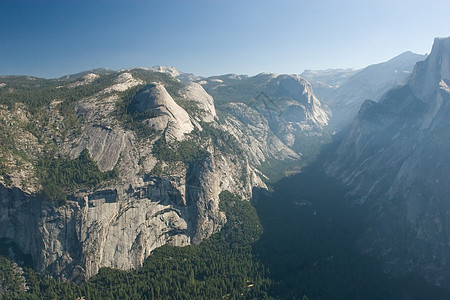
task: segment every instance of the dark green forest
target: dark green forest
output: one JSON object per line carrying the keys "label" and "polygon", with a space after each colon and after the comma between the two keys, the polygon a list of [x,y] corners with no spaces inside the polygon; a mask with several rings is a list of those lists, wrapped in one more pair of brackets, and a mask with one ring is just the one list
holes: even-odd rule
{"label": "dark green forest", "polygon": [[362,207],[352,205],[353,199],[347,195],[347,190],[327,177],[313,166],[299,174],[282,180],[275,184],[273,193],[266,194],[254,202],[257,212],[264,230],[264,234],[253,247],[254,252],[266,269],[270,270],[271,288],[271,295],[279,299],[300,299],[304,294],[310,299],[450,299],[450,292],[430,285],[413,274],[400,278],[391,278],[383,271],[382,264],[373,258],[362,254],[358,249],[357,241],[367,226],[366,213]]}
{"label": "dark green forest", "polygon": [[76,189],[81,187],[88,188],[93,187],[104,181],[116,178],[119,172],[115,169],[107,172],[101,172],[96,164],[92,159],[87,149],[84,149],[77,158],[72,160],[66,157],[59,156],[58,158],[53,157],[51,152],[40,159],[37,165],[37,174],[42,184],[43,188],[41,195],[44,199],[54,203],[64,204],[66,200],[66,196]]}

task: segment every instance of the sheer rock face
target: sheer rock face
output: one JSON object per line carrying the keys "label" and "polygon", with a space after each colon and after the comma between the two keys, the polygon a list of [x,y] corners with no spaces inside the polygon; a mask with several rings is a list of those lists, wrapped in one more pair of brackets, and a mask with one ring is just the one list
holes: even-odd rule
{"label": "sheer rock face", "polygon": [[306,130],[309,128],[314,129],[316,126],[320,128],[328,125],[328,121],[331,114],[330,110],[320,102],[314,94],[311,86],[309,82],[297,75],[260,74],[254,77],[262,83],[260,83],[262,93],[259,98],[257,97],[253,106],[259,110],[265,115],[272,114],[270,117],[280,117],[279,124],[290,124],[294,123]]}
{"label": "sheer rock face", "polygon": [[[95,275],[100,267],[110,267],[122,269],[140,268],[145,258],[156,248],[168,243],[179,247],[200,242],[219,230],[226,221],[226,217],[219,209],[219,194],[224,188],[249,198],[253,186],[264,186],[261,180],[255,181],[250,172],[242,169],[248,166],[232,163],[226,156],[214,155],[182,172],[168,176],[136,176],[134,186],[128,182],[122,184],[118,183],[88,192],[81,191],[73,195],[66,205],[56,208],[43,202],[37,197],[27,194],[16,188],[10,189],[0,185],[0,237],[14,241],[24,253],[31,254],[36,268],[39,272],[52,274],[60,279],[82,280]],[[247,184],[240,183],[243,174],[248,174]]]}
{"label": "sheer rock face", "polygon": [[91,125],[86,127],[86,128],[76,147],[72,148],[70,153],[73,158],[77,158],[84,149],[88,149],[92,157],[97,163],[100,170],[104,172],[112,170],[117,163],[121,154],[126,148],[130,146],[130,143],[133,137],[130,133],[118,128],[114,129],[102,126]]}
{"label": "sheer rock face", "polygon": [[[225,110],[231,114],[235,120],[227,120],[235,123],[236,119],[243,124],[250,124],[249,129],[253,131],[264,128],[269,128],[263,130],[275,148],[270,150],[274,156],[293,156],[288,149],[293,149],[298,152],[293,157],[301,155],[298,145],[303,143],[304,136],[311,137],[322,136],[332,113],[329,108],[320,102],[314,94],[311,85],[305,80],[297,75],[262,73],[252,77],[232,75],[227,75],[211,78],[201,81],[207,92],[215,98],[225,102]],[[259,145],[260,150],[266,145]],[[260,137],[265,136],[261,133]]]}
{"label": "sheer rock face", "polygon": [[417,64],[408,84],[387,93],[378,103],[366,101],[362,106],[350,129],[338,149],[334,158],[326,166],[327,173],[340,179],[351,187],[356,195],[362,195],[358,203],[370,207],[370,225],[361,241],[361,246],[364,250],[381,258],[385,263],[386,269],[394,274],[403,274],[410,271],[419,272],[426,279],[434,284],[450,287],[449,267],[450,253],[450,202],[448,201],[450,176],[450,157],[448,151],[450,147],[450,91],[448,87],[450,64],[450,39],[436,39],[432,53],[425,61]]}
{"label": "sheer rock face", "polygon": [[271,132],[268,120],[262,116],[259,112],[244,104],[240,103],[230,103],[225,108],[226,111],[230,113],[230,116],[223,125],[236,139],[240,141],[251,162],[256,165],[259,165],[268,159],[273,158],[281,160],[292,159],[299,159],[301,156],[294,151],[285,144],[276,136]]}
{"label": "sheer rock face", "polygon": [[448,83],[450,79],[450,38],[436,38],[433,45],[432,50],[429,56],[425,61],[417,63],[410,81],[410,85],[414,93],[421,99],[426,100],[434,97],[434,95],[439,87],[440,82],[443,81]]}
{"label": "sheer rock face", "polygon": [[[63,207],[54,208],[18,190],[10,190],[2,187],[1,237],[12,239],[19,247],[32,255],[37,271],[48,272],[62,279],[78,280],[95,275],[100,267],[108,267],[127,269],[139,267],[152,250],[167,243],[179,246],[190,244],[192,228],[188,228],[188,224],[185,219],[189,219],[191,209],[183,205],[177,184],[168,179],[154,178],[140,188],[124,190],[98,190],[90,194],[80,194]],[[7,223],[15,220],[13,224]]]}
{"label": "sheer rock face", "polygon": [[[17,144],[30,152],[34,161],[43,154],[42,138],[55,148],[55,159],[60,155],[74,160],[86,148],[101,172],[116,170],[119,177],[101,183],[92,188],[78,188],[67,196],[67,204],[60,206],[51,205],[39,196],[40,185],[30,161],[30,170],[22,173],[20,181],[9,175],[18,173],[0,174],[0,237],[14,242],[21,251],[31,256],[36,270],[43,274],[50,274],[62,280],[66,279],[80,281],[95,275],[101,267],[125,269],[138,268],[154,249],[168,243],[179,247],[200,242],[222,228],[226,221],[226,215],[219,210],[219,194],[225,190],[250,200],[253,187],[267,187],[262,179],[267,175],[258,170],[262,163],[272,159],[293,161],[301,159],[301,154],[295,152],[272,131],[270,120],[263,115],[270,113],[268,107],[254,107],[241,103],[231,103],[223,107],[224,117],[218,118],[213,98],[198,83],[191,83],[183,87],[172,97],[163,85],[178,86],[172,82],[148,83],[129,102],[130,108],[144,117],[135,122],[143,122],[152,133],[145,138],[141,138],[123,122],[118,111],[122,100],[120,93],[145,82],[132,76],[134,69],[109,74],[112,84],[92,95],[70,104],[77,116],[77,126],[67,137],[57,133],[64,127],[65,116],[59,111],[63,99],[52,101],[47,110],[52,127],[45,127],[48,132],[39,139],[18,125],[11,119],[11,130],[17,127],[21,137],[30,135],[34,139],[20,138]],[[281,76],[279,83],[273,82],[274,86],[290,97],[290,106],[281,106],[285,115],[276,120],[280,123],[290,118],[291,133],[325,125],[327,118],[307,83],[301,79]],[[170,150],[177,152],[183,144],[194,143],[203,150],[201,158],[189,162],[165,160],[154,153],[155,142],[164,138]],[[68,88],[78,88],[93,84],[104,75],[87,76],[67,82]],[[15,182],[32,182],[35,186],[32,191]],[[287,115],[294,106],[304,113]],[[13,109],[14,113],[26,111],[26,107]],[[295,122],[309,127],[293,126]],[[0,112],[8,114],[7,109],[1,108]],[[11,151],[11,163],[16,159]],[[11,178],[12,183],[7,183],[7,178]]]}
{"label": "sheer rock face", "polygon": [[[313,131],[317,128],[322,128],[329,124],[328,123],[331,113],[328,107],[323,106],[321,102],[317,99],[313,92],[311,85],[305,80],[299,76],[295,75],[280,75],[270,82],[269,83],[269,89],[277,90],[277,94],[281,95],[284,99],[290,99],[281,102],[278,108],[279,112],[277,116],[281,119],[277,122],[282,126],[276,126],[280,128],[280,134],[288,135],[294,130],[290,129],[293,125],[303,129]],[[292,125],[290,126],[285,126],[285,124]]]}

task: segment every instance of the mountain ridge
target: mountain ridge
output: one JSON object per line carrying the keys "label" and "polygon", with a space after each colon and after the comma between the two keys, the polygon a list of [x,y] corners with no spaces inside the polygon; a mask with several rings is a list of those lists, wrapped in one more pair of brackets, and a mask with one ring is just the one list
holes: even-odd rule
{"label": "mountain ridge", "polygon": [[345,128],[351,121],[353,117],[357,114],[358,110],[363,102],[368,99],[377,101],[390,89],[405,83],[417,61],[425,59],[426,56],[407,51],[385,62],[372,65],[360,70],[354,71],[343,71],[340,80],[339,76],[324,77],[329,81],[333,82],[337,80],[338,84],[327,84],[325,87],[321,81],[314,81],[314,76],[308,77],[312,80],[314,89],[317,90],[318,94],[323,102],[330,106],[333,112],[333,118],[329,121],[339,130]]}
{"label": "mountain ridge", "polygon": [[445,83],[450,62],[447,58],[450,53],[450,37],[443,40],[436,40],[432,51],[425,61],[417,63],[410,79],[406,84],[390,91],[381,98],[379,102],[365,101],[331,160],[324,163],[324,168],[330,176],[337,178],[352,189],[352,193],[359,196],[358,204],[369,208],[370,213],[368,217],[370,225],[360,242],[360,248],[383,260],[385,269],[391,274],[400,275],[406,272],[417,272],[433,284],[449,288],[450,281],[447,275],[448,265],[447,227],[449,206],[445,200],[450,190],[443,182],[448,182],[450,173],[450,159],[446,150],[450,148],[448,135],[450,95]]}

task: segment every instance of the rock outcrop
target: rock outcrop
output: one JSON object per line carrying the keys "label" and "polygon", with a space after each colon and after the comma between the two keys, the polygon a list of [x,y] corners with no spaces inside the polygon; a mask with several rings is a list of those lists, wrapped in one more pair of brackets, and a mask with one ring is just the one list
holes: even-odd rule
{"label": "rock outcrop", "polygon": [[[216,102],[245,126],[250,123],[248,129],[269,127],[263,130],[272,141],[268,144],[273,156],[276,152],[285,157],[301,155],[305,152],[315,152],[305,148],[308,143],[319,145],[327,141],[329,137],[325,130],[332,113],[329,108],[320,102],[314,94],[311,85],[298,75],[283,75],[268,73],[262,73],[252,77],[232,75],[208,78],[202,82],[205,90],[213,96]],[[288,149],[294,150],[297,154],[289,153]],[[264,144],[256,147],[263,150]],[[305,153],[309,156],[313,154]],[[240,103],[235,105],[232,103]]]}
{"label": "rock outcrop", "polygon": [[416,65],[410,81],[410,85],[414,93],[420,98],[426,100],[433,96],[439,88],[440,81],[448,82],[450,79],[450,38],[436,38],[433,45],[432,50],[428,58],[424,61],[417,63]]}
{"label": "rock outcrop", "polygon": [[198,112],[194,112],[195,116],[201,121],[206,122],[212,122],[217,116],[215,108],[214,103],[213,97],[206,92],[201,85],[197,83],[191,82],[179,92],[185,100],[189,102],[190,101],[194,102],[197,106],[199,110]]}
{"label": "rock outcrop", "polygon": [[225,106],[225,111],[230,113],[230,117],[227,118],[224,125],[233,136],[242,143],[242,146],[245,150],[253,164],[258,165],[270,158],[274,158],[279,160],[294,159],[299,159],[301,156],[286,145],[276,136],[271,132],[268,120],[263,117],[259,112],[248,106],[242,103],[231,103]]}
{"label": "rock outcrop", "polygon": [[194,128],[194,127],[187,112],[174,101],[163,85],[155,82],[144,87],[136,96],[132,104],[138,111],[143,112],[153,111],[160,115],[146,120],[147,124],[156,129],[164,131],[165,138],[169,142],[180,141],[184,139],[184,135],[190,133]]}

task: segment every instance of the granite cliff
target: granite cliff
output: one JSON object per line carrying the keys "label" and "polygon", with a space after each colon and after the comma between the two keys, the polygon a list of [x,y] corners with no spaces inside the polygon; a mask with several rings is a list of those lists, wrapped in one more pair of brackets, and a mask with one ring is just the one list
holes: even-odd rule
{"label": "granite cliff", "polygon": [[[253,90],[248,99],[222,101],[218,107],[208,90],[208,82],[213,80],[183,83],[175,77],[181,74],[161,68],[151,70],[142,68],[117,71],[101,70],[49,80],[30,77],[0,77],[1,114],[0,239],[10,245],[11,257],[17,249],[32,258],[34,267],[42,274],[50,274],[58,279],[80,281],[95,275],[101,267],[127,269],[139,267],[155,248],[168,244],[179,246],[198,243],[221,229],[227,216],[219,210],[219,194],[226,189],[244,199],[250,199],[254,187],[264,187],[270,176],[270,163],[302,166],[302,153],[295,146],[296,136],[320,136],[327,125],[329,113],[314,95],[309,84],[298,76],[284,75],[262,75],[264,84],[259,86],[246,85]],[[257,98],[261,94],[272,98],[262,99]]]}

